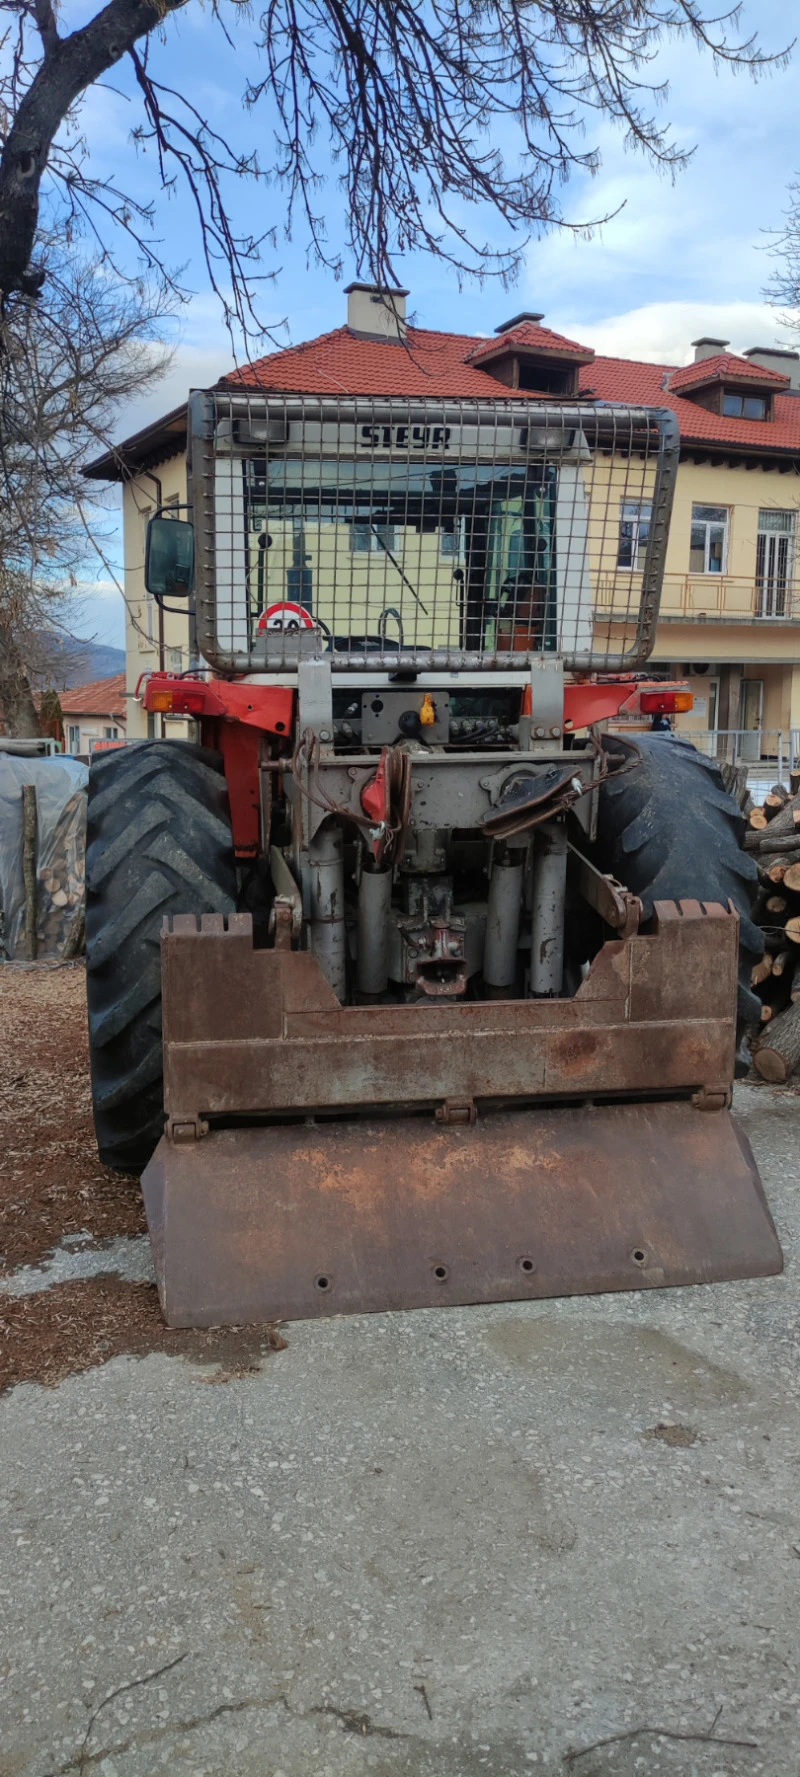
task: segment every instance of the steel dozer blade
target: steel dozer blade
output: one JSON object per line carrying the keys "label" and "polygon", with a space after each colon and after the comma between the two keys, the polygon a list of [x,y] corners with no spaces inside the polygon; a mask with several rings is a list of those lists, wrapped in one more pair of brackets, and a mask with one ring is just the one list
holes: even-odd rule
{"label": "steel dozer blade", "polygon": [[652,929],[605,943],[572,999],[342,1007],[311,954],[284,948],[254,950],[248,915],[176,916],[162,938],[167,1129],[142,1179],[162,1306],[168,1325],[197,1326],[678,1285],[775,1274],[783,1268],[781,1251],[749,1147],[727,1109],[734,1062],[738,919],[719,905],[658,903]]}
{"label": "steel dozer blade", "polygon": [[163,1312],[170,1326],[201,1326],[694,1284],[777,1273],[782,1267],[781,1252],[748,1145],[727,1111],[703,1116],[686,1101],[495,1113],[465,1127],[436,1127],[418,1117],[221,1131],[189,1146],[162,1140],[142,1179]]}

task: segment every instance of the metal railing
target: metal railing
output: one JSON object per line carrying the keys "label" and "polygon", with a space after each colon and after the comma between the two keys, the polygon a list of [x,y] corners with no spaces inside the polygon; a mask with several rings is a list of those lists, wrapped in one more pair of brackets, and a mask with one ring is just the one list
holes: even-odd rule
{"label": "metal railing", "polygon": [[[660,615],[662,619],[685,617],[693,620],[786,622],[800,620],[800,587],[791,579],[766,581],[758,578],[727,574],[679,575],[667,572],[664,577]],[[602,577],[598,585],[596,616],[622,621],[626,618],[631,600],[620,601],[620,572],[615,576]],[[635,585],[638,577],[634,572],[629,577]]]}
{"label": "metal railing", "polygon": [[800,729],[776,730],[762,728],[751,730],[680,730],[680,737],[689,741],[708,757],[735,765],[746,765],[751,790],[760,789],[764,781],[768,790],[773,782],[785,782],[788,786],[789,774],[800,757]]}

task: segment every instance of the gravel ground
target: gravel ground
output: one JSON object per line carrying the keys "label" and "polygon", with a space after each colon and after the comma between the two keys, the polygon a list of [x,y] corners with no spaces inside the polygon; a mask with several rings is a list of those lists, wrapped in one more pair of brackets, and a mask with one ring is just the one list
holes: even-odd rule
{"label": "gravel ground", "polygon": [[[572,1770],[582,1777],[784,1777],[800,1768],[800,1535],[798,1374],[797,1173],[800,1097],[745,1086],[736,1101],[759,1161],[788,1262],[783,1278],[693,1290],[323,1321],[272,1330],[158,1337],[131,1303],[153,1302],[131,1225],[63,1227],[43,1269],[9,1270],[1,1310],[13,1346],[21,1325],[55,1342],[59,1314],[69,1352],[36,1383],[11,1387],[0,1402],[0,1777],[100,1772],[105,1777],[185,1772],[191,1777],[553,1777]],[[128,1266],[127,1276],[87,1278],[93,1253],[97,1269]]]}

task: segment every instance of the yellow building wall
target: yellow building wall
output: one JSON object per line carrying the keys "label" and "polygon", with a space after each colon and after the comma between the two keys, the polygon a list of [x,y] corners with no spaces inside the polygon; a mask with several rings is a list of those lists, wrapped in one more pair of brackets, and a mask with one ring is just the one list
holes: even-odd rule
{"label": "yellow building wall", "polygon": [[[459,590],[452,571],[460,566],[459,557],[442,555],[439,536],[399,526],[392,526],[391,554],[377,547],[369,552],[352,549],[350,525],[304,521],[301,548],[290,523],[269,518],[269,534],[272,540],[269,549],[259,552],[256,533],[251,533],[251,583],[264,609],[288,599],[289,577],[298,555],[309,574],[314,615],[336,634],[375,633],[380,614],[389,607],[400,615],[405,646],[458,646],[460,631]],[[387,621],[387,635],[391,644],[398,639],[396,618]]]}
{"label": "yellow building wall", "polygon": [[[782,473],[777,469],[694,463],[686,460],[680,464],[668,544],[662,612],[666,616],[679,613],[696,618],[724,616],[735,621],[736,616],[755,617],[757,609],[755,597],[756,553],[760,509],[800,510],[800,477],[796,472]],[[729,508],[727,568],[724,574],[691,575],[689,571],[690,539],[693,503]]]}

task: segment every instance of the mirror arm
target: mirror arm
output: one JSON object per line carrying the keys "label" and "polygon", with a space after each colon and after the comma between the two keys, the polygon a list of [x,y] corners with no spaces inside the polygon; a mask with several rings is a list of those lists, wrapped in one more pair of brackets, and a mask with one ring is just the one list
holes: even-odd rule
{"label": "mirror arm", "polygon": [[188,594],[185,603],[180,606],[176,606],[167,604],[162,596],[152,591],[148,596],[152,597],[156,605],[163,611],[170,613],[181,615],[187,615],[192,606],[193,593]]}

